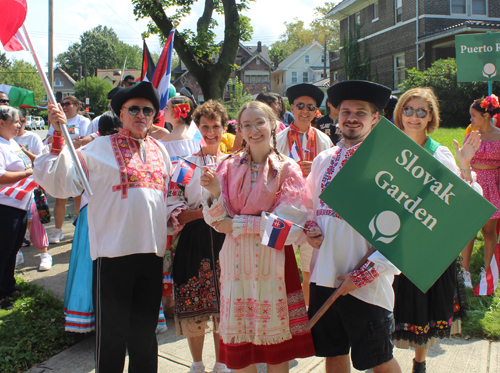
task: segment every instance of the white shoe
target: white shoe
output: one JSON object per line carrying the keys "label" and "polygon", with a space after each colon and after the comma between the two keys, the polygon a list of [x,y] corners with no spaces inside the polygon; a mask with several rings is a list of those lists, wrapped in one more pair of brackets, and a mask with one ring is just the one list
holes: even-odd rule
{"label": "white shoe", "polygon": [[41,259],[39,267],[40,272],[41,271],[46,271],[50,269],[51,269],[53,262],[52,256],[48,253],[42,253],[41,255]]}
{"label": "white shoe", "polygon": [[50,238],[49,239],[49,243],[58,243],[62,240],[64,239],[64,235],[62,231],[62,229],[57,229],[57,228],[53,230],[53,231]]}
{"label": "white shoe", "polygon": [[228,367],[224,364],[219,362],[214,365],[212,373],[231,373],[231,369],[227,368]]}
{"label": "white shoe", "polygon": [[205,366],[203,365],[198,366],[194,366],[194,364],[192,364],[190,368],[190,369],[189,373],[205,373]]}
{"label": "white shoe", "polygon": [[23,254],[21,250],[20,249],[17,253],[16,258],[16,268],[19,265],[24,263],[24,258]]}
{"label": "white shoe", "polygon": [[471,277],[470,272],[464,269],[462,270],[462,274],[464,282],[464,286],[472,289]]}

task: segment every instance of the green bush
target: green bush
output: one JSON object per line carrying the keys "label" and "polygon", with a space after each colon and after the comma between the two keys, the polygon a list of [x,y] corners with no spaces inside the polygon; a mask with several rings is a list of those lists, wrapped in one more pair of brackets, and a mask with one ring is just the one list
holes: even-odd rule
{"label": "green bush", "polygon": [[0,372],[23,372],[85,338],[86,335],[64,332],[64,325],[65,321],[62,301],[54,297],[51,292],[47,292],[42,287],[17,279],[17,288],[20,294],[14,303],[14,308],[8,311],[0,310]]}
{"label": "green bush", "polygon": [[[440,102],[441,127],[467,127],[470,123],[469,109],[474,99],[485,97],[488,93],[487,82],[457,83],[457,67],[455,58],[444,59],[435,61],[430,68],[424,71],[421,71],[415,68],[411,69],[407,69],[407,78],[404,83],[400,85],[401,90],[401,94],[409,89],[419,87],[429,87],[433,88]],[[493,82],[493,93],[500,91],[500,82]]]}

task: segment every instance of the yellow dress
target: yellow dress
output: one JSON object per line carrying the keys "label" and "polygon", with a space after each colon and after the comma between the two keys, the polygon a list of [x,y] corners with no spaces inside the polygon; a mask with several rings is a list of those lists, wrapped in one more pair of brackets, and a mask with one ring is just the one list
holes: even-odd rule
{"label": "yellow dress", "polygon": [[222,137],[222,139],[219,145],[220,150],[224,153],[229,155],[232,151],[234,145],[235,139],[236,136],[230,133],[224,133]]}

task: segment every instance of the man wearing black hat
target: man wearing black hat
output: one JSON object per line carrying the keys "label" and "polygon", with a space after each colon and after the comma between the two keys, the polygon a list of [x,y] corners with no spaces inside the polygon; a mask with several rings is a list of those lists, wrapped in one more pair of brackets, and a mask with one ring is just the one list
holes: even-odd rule
{"label": "man wearing black hat", "polygon": [[[146,134],[159,110],[160,102],[157,90],[147,81],[137,85],[120,90],[111,101],[112,108],[123,123],[123,128],[119,133],[99,138],[77,151],[78,157],[87,176],[93,193],[89,198],[88,211],[90,254],[94,264],[93,276],[96,335],[96,372],[123,372],[126,350],[129,355],[129,372],[157,372],[157,342],[155,333],[162,290],[162,261],[167,239],[167,208],[166,197],[171,166],[168,154],[163,146]],[[56,130],[51,152],[38,157],[35,164],[35,179],[52,195],[61,198],[81,194],[84,188],[77,175],[75,164],[61,136],[59,122],[66,122],[64,114],[53,105],[49,105],[49,120]]]}
{"label": "man wearing black hat", "polygon": [[[310,229],[307,234],[309,244],[315,248],[311,265],[309,317],[313,316],[334,291],[338,288],[337,299],[312,329],[312,334],[317,356],[326,357],[326,372],[350,372],[349,353],[354,367],[359,370],[373,369],[374,373],[387,372],[401,372],[400,368],[392,353],[393,347],[391,335],[394,330],[394,321],[392,313],[394,306],[394,294],[392,286],[394,275],[399,274],[399,270],[377,251],[371,252],[371,245],[333,210],[320,199],[320,195],[369,134],[380,118],[379,112],[386,106],[391,92],[389,88],[375,83],[363,81],[343,81],[328,88],[328,95],[339,112],[339,124],[343,137],[335,147],[320,154],[314,161],[306,183],[306,197],[304,203],[309,215],[306,227]],[[357,198],[347,192],[338,198]],[[356,269],[361,261],[361,267]]]}
{"label": "man wearing black hat", "polygon": [[[315,117],[317,109],[319,108],[324,98],[324,92],[319,88],[311,84],[303,83],[288,88],[287,93],[288,99],[291,105],[291,109],[294,119],[290,126],[276,135],[277,147],[279,152],[294,159],[300,166],[304,177],[309,174],[313,160],[321,151],[331,148],[333,144],[328,136],[321,131],[311,126],[311,122]],[[303,279],[303,291],[306,304],[309,305],[309,285],[310,265],[313,249],[306,241],[304,236],[300,245],[294,245],[295,250],[299,250],[300,254],[300,262]]]}

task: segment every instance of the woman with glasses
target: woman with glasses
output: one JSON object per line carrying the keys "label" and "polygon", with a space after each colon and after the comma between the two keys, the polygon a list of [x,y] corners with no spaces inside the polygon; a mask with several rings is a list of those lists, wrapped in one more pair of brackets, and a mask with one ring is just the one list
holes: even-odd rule
{"label": "woman with glasses", "polygon": [[[405,348],[413,347],[415,351],[415,357],[413,361],[413,373],[422,373],[426,371],[425,361],[429,348],[436,345],[438,339],[448,337],[452,334],[460,333],[460,319],[453,323],[453,318],[460,318],[461,298],[458,289],[456,262],[455,260],[427,292],[423,293],[403,274],[396,276],[393,285],[395,293],[395,306],[394,310],[395,330],[393,337],[396,347]],[[438,101],[433,91],[429,88],[414,88],[404,93],[399,100],[394,112],[395,125],[413,140],[431,154],[437,160],[468,183],[481,194],[481,188],[475,180],[475,175],[471,169],[471,160],[481,143],[480,136],[477,132],[473,132],[460,149],[456,140],[454,142],[459,167],[457,167],[454,157],[448,148],[431,139],[428,135],[438,128],[440,119]]]}
{"label": "woman with glasses", "polygon": [[[0,105],[0,188],[17,188],[11,193],[0,195],[0,309],[7,310],[12,308],[12,304],[6,298],[17,294],[14,275],[16,263],[16,255],[22,244],[27,225],[27,211],[30,206],[31,198],[31,190],[25,190],[21,187],[15,187],[16,183],[32,175],[33,171],[32,162],[14,139],[19,134],[20,124],[18,110],[7,105]],[[22,200],[14,197],[20,195],[25,194]],[[23,183],[29,185],[31,183]]]}
{"label": "woman with glasses", "polygon": [[[61,106],[67,118],[67,129],[73,141],[78,139],[86,134],[91,121],[78,113],[82,104],[76,97],[70,95],[62,99]],[[66,207],[67,199],[62,199],[56,198],[54,209],[55,228],[52,233],[49,239],[49,243],[58,243],[64,239],[64,235],[62,231],[62,227],[66,213]],[[75,216],[78,216],[80,210],[81,196],[73,196]],[[54,131],[54,127],[50,126],[47,139],[46,138],[45,143],[51,143]]]}
{"label": "woman with glasses", "polygon": [[291,159],[279,153],[276,147],[276,115],[270,107],[260,102],[254,101],[243,105],[238,115],[238,130],[243,135],[243,147],[220,163],[217,173],[206,166],[200,183],[208,192],[203,201],[205,221],[226,236],[220,255],[221,278],[220,361],[238,372],[257,373],[256,363],[267,363],[267,373],[288,372],[288,360],[315,355],[311,334],[304,328],[308,320],[295,257],[291,244],[302,234],[302,230],[293,225],[284,243],[286,246],[276,249],[261,243],[268,220],[273,219],[266,214],[271,213],[281,218],[301,225],[305,223],[305,214],[301,213],[301,196],[305,183],[299,166]]}
{"label": "woman with glasses", "polygon": [[[479,99],[474,101],[470,108],[471,126],[477,129],[481,137],[481,144],[479,148],[471,162],[472,168],[477,175],[477,180],[483,190],[483,196],[498,209],[495,213],[482,228],[484,240],[484,254],[485,264],[481,271],[481,276],[480,281],[485,277],[490,265],[498,239],[496,232],[497,222],[500,217],[500,131],[492,122],[492,117],[500,112],[498,97],[493,94],[483,99]],[[474,238],[466,247],[462,252],[463,264],[463,275],[466,286],[472,289],[472,283],[469,268],[470,261],[474,244]]]}

